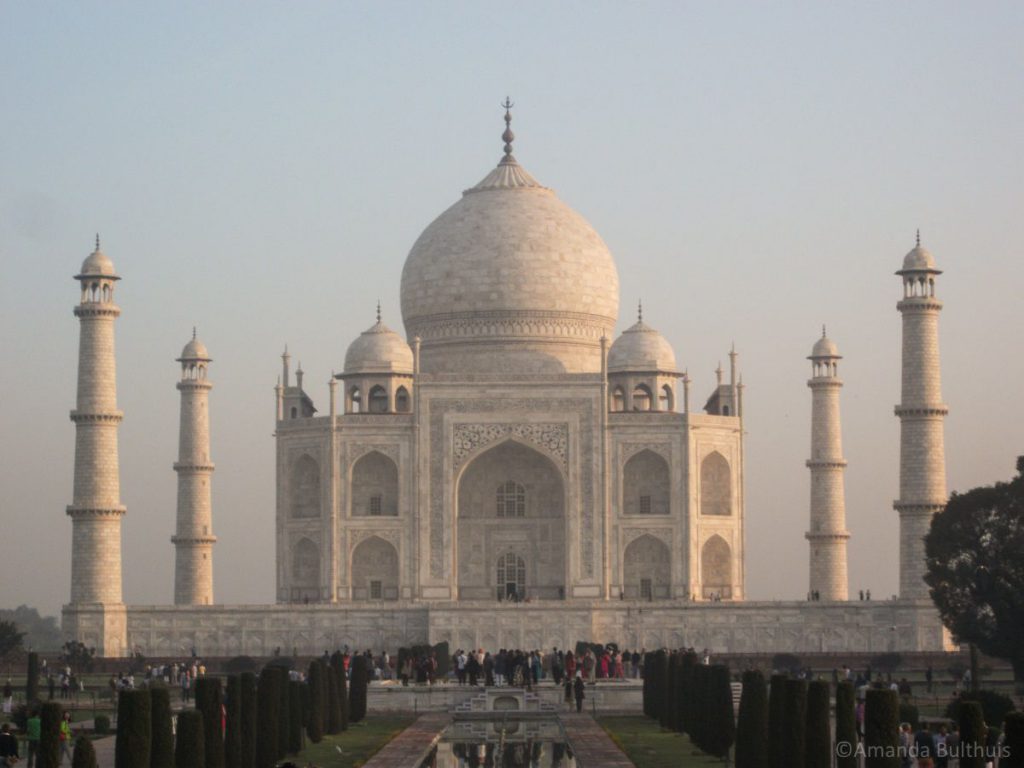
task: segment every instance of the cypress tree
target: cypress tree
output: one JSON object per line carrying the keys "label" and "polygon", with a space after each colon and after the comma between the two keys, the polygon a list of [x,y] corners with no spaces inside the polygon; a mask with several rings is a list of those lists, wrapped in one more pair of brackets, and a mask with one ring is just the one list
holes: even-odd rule
{"label": "cypress tree", "polygon": [[735,754],[735,768],[769,768],[768,694],[764,676],[760,671],[750,670],[743,674],[743,684],[738,717]]}
{"label": "cypress tree", "polygon": [[279,705],[278,724],[278,759],[285,757],[289,752],[290,706],[289,686],[290,677],[287,669],[278,667],[277,671],[279,679],[278,684]]}
{"label": "cypress tree", "polygon": [[257,711],[259,724],[256,732],[257,738],[255,768],[275,768],[279,747],[278,742],[279,730],[278,723],[280,711],[279,677],[273,667],[265,666],[261,671],[257,690],[258,698]]}
{"label": "cypress tree", "polygon": [[230,675],[227,679],[225,702],[226,716],[224,740],[224,761],[225,768],[242,768],[242,741],[241,722],[242,718],[241,685],[241,678],[237,675]]}
{"label": "cypress tree", "polygon": [[806,768],[832,768],[832,746],[830,728],[831,707],[830,702],[830,686],[826,681],[811,681],[808,687],[806,714],[806,738],[805,742]]}
{"label": "cypress tree", "polygon": [[222,691],[220,678],[212,677],[198,677],[195,682],[195,703],[196,709],[203,713],[203,731],[206,768],[224,768],[225,753],[223,735]]}
{"label": "cypress tree", "polygon": [[899,740],[899,723],[898,719],[899,701],[897,693],[891,690],[871,689],[866,692],[864,732],[864,744],[867,755],[865,761],[865,768],[899,768],[901,762],[898,754]]}
{"label": "cypress tree", "polygon": [[289,731],[288,750],[290,754],[295,755],[303,749],[302,738],[302,683],[297,680],[288,680],[289,702]]}
{"label": "cypress tree", "polygon": [[203,713],[194,709],[180,711],[177,720],[177,727],[175,757],[175,768],[206,768],[203,723],[204,719]]}
{"label": "cypress tree", "polygon": [[668,686],[667,679],[669,670],[667,653],[663,650],[658,650],[655,655],[655,671],[654,669],[656,692],[656,705],[657,718],[661,727],[666,729],[671,728]]}
{"label": "cypress tree", "polygon": [[960,768],[984,768],[985,764],[984,749],[986,742],[986,729],[983,712],[980,703],[973,701],[963,701],[960,705],[958,715],[961,755],[959,762]]}
{"label": "cypress tree", "polygon": [[310,662],[307,680],[307,685],[309,689],[310,709],[308,720],[306,727],[309,740],[314,744],[320,743],[324,735],[323,722],[324,716],[321,698],[323,682],[322,678],[323,668],[319,660],[314,660]]}
{"label": "cypress tree", "polygon": [[[340,725],[342,731],[347,730],[349,719],[349,701],[347,679],[344,663],[344,657],[342,653],[336,651],[331,658],[331,666],[334,670],[337,677],[339,705],[340,711]],[[447,647],[446,642],[443,646]]]}
{"label": "cypress tree", "polygon": [[37,652],[30,652],[28,655],[26,677],[26,703],[30,707],[39,700],[38,684],[39,682],[39,657]]}
{"label": "cypress tree", "polygon": [[836,748],[836,768],[857,768],[858,759],[854,753],[858,740],[856,729],[856,714],[855,691],[852,681],[845,680],[839,683],[836,689],[835,719],[836,723],[835,738],[835,745],[843,744],[843,749]]}
{"label": "cypress tree", "polygon": [[326,664],[324,670],[325,681],[328,696],[327,723],[326,733],[333,735],[341,732],[341,706],[337,672],[332,665]]}
{"label": "cypress tree", "polygon": [[161,685],[154,685],[149,689],[151,714],[151,729],[150,768],[174,768],[174,737],[172,723],[172,712],[168,687]]}
{"label": "cypress tree", "polygon": [[672,691],[673,703],[675,714],[673,725],[673,730],[679,733],[684,733],[684,714],[683,710],[684,704],[684,674],[687,656],[686,652],[680,651],[676,654],[678,658],[676,662],[675,673],[672,683]]}
{"label": "cypress tree", "polygon": [[683,655],[681,674],[681,681],[679,694],[680,698],[680,717],[682,732],[691,733],[694,716],[694,679],[695,671],[698,661],[695,653],[688,652]]}
{"label": "cypress tree", "polygon": [[349,693],[349,723],[359,723],[367,714],[368,674],[365,657],[357,655],[352,657],[351,664],[351,683]]}
{"label": "cypress tree", "polygon": [[71,768],[97,768],[97,762],[95,750],[92,742],[86,735],[80,735],[75,744]]}
{"label": "cypress tree", "polygon": [[652,685],[651,666],[654,653],[646,652],[643,658],[642,693],[642,704],[643,714],[647,717],[653,718],[655,716],[652,701]]}
{"label": "cypress tree", "polygon": [[1004,722],[1004,746],[1008,754],[999,760],[1001,768],[1024,768],[1024,712],[1011,712],[1006,715]]}
{"label": "cypress tree", "polygon": [[783,744],[783,733],[785,726],[785,684],[787,677],[783,674],[774,674],[771,678],[769,694],[769,763],[772,768],[786,768]]}
{"label": "cypress tree", "polygon": [[59,737],[60,733],[60,725],[62,718],[62,709],[59,703],[54,701],[47,701],[41,705],[40,712],[41,733],[36,764],[39,768],[59,768],[61,762]]}
{"label": "cypress tree", "polygon": [[115,768],[150,768],[151,758],[152,724],[150,692],[144,688],[133,690],[122,690],[119,695],[117,714],[117,728],[115,748]]}
{"label": "cypress tree", "polygon": [[678,706],[675,688],[679,657],[677,652],[670,652],[667,657],[667,669],[665,681],[665,727],[673,731],[677,730],[678,710]]}
{"label": "cypress tree", "polygon": [[255,768],[256,733],[257,721],[257,705],[256,676],[250,672],[245,672],[240,677],[241,717],[240,735],[241,743],[240,751],[241,761],[241,768]]}
{"label": "cypress tree", "polygon": [[708,743],[709,715],[708,707],[709,703],[709,684],[710,668],[703,664],[697,664],[694,669],[693,701],[692,710],[693,719],[691,725],[691,741],[704,752]]}
{"label": "cypress tree", "polygon": [[708,675],[707,692],[707,726],[704,750],[714,757],[726,758],[735,741],[736,729],[729,669],[726,665],[719,665],[710,666]]}
{"label": "cypress tree", "polygon": [[784,724],[781,747],[785,766],[789,768],[805,768],[806,758],[807,683],[803,680],[786,680],[783,686],[784,705]]}

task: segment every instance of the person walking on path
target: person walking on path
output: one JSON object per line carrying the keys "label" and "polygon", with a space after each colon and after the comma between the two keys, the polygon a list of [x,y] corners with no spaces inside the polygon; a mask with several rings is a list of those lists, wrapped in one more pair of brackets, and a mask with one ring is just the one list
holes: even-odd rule
{"label": "person walking on path", "polygon": [[577,714],[581,712],[585,695],[585,687],[584,682],[581,676],[577,676],[574,683],[574,694],[576,705]]}
{"label": "person walking on path", "polygon": [[71,749],[72,744],[71,719],[71,713],[66,710],[60,724],[59,738],[60,748],[60,761],[62,764],[65,754],[70,764],[73,760],[73,755]]}

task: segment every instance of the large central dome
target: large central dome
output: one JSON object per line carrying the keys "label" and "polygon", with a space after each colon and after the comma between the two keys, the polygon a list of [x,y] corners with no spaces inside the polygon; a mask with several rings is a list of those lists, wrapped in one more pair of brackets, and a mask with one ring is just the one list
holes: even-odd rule
{"label": "large central dome", "polygon": [[608,248],[588,222],[524,170],[511,154],[512,131],[505,129],[505,155],[497,167],[425,229],[412,248],[404,266],[401,285],[402,314],[408,336],[422,338],[421,369],[426,372],[599,372],[601,336],[611,336],[617,318],[619,295],[617,270]]}

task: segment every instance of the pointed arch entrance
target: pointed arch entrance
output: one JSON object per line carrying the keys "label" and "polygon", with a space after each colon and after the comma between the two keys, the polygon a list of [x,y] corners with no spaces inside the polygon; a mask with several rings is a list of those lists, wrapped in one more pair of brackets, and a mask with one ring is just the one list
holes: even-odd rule
{"label": "pointed arch entrance", "polygon": [[456,545],[459,600],[527,599],[536,600],[564,599],[566,580],[566,542],[565,483],[560,469],[544,454],[524,444],[510,439],[491,447],[470,461],[457,479],[456,500]]}

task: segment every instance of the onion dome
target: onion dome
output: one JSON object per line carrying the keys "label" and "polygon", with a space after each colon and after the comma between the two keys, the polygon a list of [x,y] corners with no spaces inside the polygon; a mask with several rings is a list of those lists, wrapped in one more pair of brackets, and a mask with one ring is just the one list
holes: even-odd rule
{"label": "onion dome", "polygon": [[837,345],[830,339],[826,335],[825,328],[823,325],[822,330],[822,335],[813,346],[811,354],[808,359],[832,358],[841,359],[839,354]]}
{"label": "onion dome", "polygon": [[624,331],[612,345],[608,357],[608,371],[613,372],[622,372],[655,371],[676,373],[676,359],[672,347],[662,334],[644,323],[641,315],[638,322]]}
{"label": "onion dome", "polygon": [[941,271],[937,269],[935,260],[931,253],[920,244],[920,231],[918,231],[915,246],[912,250],[908,252],[904,258],[902,269],[896,274],[903,274],[909,272],[928,272],[941,275]]}
{"label": "onion dome", "polygon": [[80,273],[76,278],[101,277],[117,280],[119,278],[116,274],[113,263],[100,249],[100,243],[99,236],[97,233],[95,249],[84,261],[81,268]]}
{"label": "onion dome", "polygon": [[346,353],[344,367],[344,374],[367,373],[387,373],[412,374],[414,365],[413,353],[410,347],[402,337],[382,323],[378,307],[377,322],[363,333],[350,344]]}
{"label": "onion dome", "polygon": [[212,360],[205,345],[197,339],[194,327],[192,338],[184,347],[178,361],[195,361],[210,362]]}
{"label": "onion dome", "polygon": [[421,365],[425,371],[502,372],[517,371],[595,372],[600,369],[600,339],[613,331],[618,313],[618,274],[610,251],[588,222],[521,167],[511,152],[512,131],[506,126],[505,153],[497,167],[429,225],[413,245],[405,263],[401,281],[401,308],[407,336],[422,338]]}

